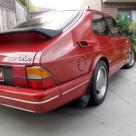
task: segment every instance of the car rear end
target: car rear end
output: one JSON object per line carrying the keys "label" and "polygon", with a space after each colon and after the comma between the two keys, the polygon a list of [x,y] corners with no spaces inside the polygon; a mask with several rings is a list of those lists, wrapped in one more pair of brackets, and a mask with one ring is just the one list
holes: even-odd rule
{"label": "car rear end", "polygon": [[[79,11],[71,13],[66,13],[68,20],[59,22],[56,22],[50,17],[52,13],[45,14],[46,19],[41,16],[27,21],[18,26],[14,30],[0,33],[0,104],[10,107],[15,108],[26,111],[39,113],[46,112],[56,108],[61,105],[60,96],[60,89],[58,85],[58,81],[56,77],[52,73],[52,72],[44,67],[42,67],[39,60],[37,64],[34,63],[36,55],[40,51],[45,49],[49,46],[63,33],[63,29],[70,24],[71,21],[73,20],[79,15]],[[59,13],[58,17],[62,15]],[[53,17],[57,15],[58,14],[54,14]]]}
{"label": "car rear end", "polygon": [[[47,36],[43,35],[37,31],[25,30],[16,30],[9,33],[10,32],[5,32],[0,34],[0,103],[7,106],[34,112],[42,112],[44,108],[45,110],[49,109],[48,107],[53,107],[58,104],[55,100],[56,99],[57,101],[59,93],[59,89],[57,86],[57,81],[54,77],[51,72],[50,72],[45,68],[40,66],[40,63],[35,66],[33,63],[35,56],[40,49],[48,45],[47,43],[49,42],[51,38]],[[54,99],[53,105],[48,104],[52,101]],[[43,107],[47,104],[48,106],[45,108]],[[49,93],[47,89],[51,90],[49,91]]]}

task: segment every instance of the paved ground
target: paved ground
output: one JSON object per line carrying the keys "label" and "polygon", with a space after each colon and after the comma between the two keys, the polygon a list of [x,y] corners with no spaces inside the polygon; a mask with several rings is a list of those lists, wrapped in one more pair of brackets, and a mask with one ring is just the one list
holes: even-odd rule
{"label": "paved ground", "polygon": [[136,65],[133,69],[129,70],[121,70],[112,78],[110,82],[109,89],[105,102],[101,106],[93,108],[83,109],[68,107],[65,106],[54,111],[43,115],[39,115],[25,112],[12,109],[1,106],[0,109],[0,136],[136,136]]}

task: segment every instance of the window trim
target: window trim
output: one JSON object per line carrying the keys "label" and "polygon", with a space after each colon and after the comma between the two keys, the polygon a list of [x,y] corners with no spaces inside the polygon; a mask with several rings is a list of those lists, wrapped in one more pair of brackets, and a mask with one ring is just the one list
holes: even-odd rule
{"label": "window trim", "polygon": [[[97,12],[93,12],[91,24],[91,28],[94,34],[96,35],[103,36],[116,37],[120,37],[121,35],[120,31],[115,19],[109,16],[102,13]],[[93,24],[93,18],[95,14],[98,15],[103,16],[106,24],[109,30],[109,34],[98,34],[94,32],[92,24]],[[114,21],[117,26],[118,30],[118,34],[112,34],[110,28],[108,24],[108,22],[106,18],[108,18],[112,20],[114,20]]]}
{"label": "window trim", "polygon": [[[110,35],[110,31],[109,27],[105,18],[105,15],[100,13],[94,12],[93,13],[91,23],[91,28],[92,30],[95,35],[104,36],[109,36]],[[105,26],[107,25],[108,31],[109,29],[109,34],[99,34],[94,32],[93,27],[93,19],[94,15],[99,15],[103,17],[106,25]]]}
{"label": "window trim", "polygon": [[[109,36],[115,37],[119,37],[121,35],[119,29],[119,28],[115,20],[115,19],[112,18],[107,16],[104,16],[105,20],[106,21],[109,28],[109,33],[110,31]],[[108,23],[108,20],[106,19],[110,19],[113,20],[116,25],[118,29],[118,34],[113,34],[111,31],[110,27]]]}

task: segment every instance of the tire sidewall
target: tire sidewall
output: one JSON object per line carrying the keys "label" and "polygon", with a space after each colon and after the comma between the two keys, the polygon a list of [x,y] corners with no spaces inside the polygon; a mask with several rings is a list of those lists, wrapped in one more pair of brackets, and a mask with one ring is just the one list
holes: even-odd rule
{"label": "tire sidewall", "polygon": [[133,67],[135,63],[136,57],[135,52],[134,54],[133,48],[130,53],[133,53],[134,57],[134,62],[131,66],[129,63],[129,61],[124,67],[124,68],[129,69]]}
{"label": "tire sidewall", "polygon": [[[108,85],[108,72],[109,74],[108,69],[106,63],[103,61],[99,61],[97,65],[93,75],[92,82],[90,90],[90,97],[91,95],[90,101],[92,101],[92,105],[97,105],[101,104],[104,100],[107,93]],[[97,96],[96,85],[96,81],[98,73],[99,70],[102,65],[105,69],[107,74],[106,73],[107,77],[107,81],[106,90],[104,96],[102,98],[98,98]]]}
{"label": "tire sidewall", "polygon": [[134,66],[135,60],[135,54],[133,50],[132,48],[131,53],[133,53],[133,58],[134,56],[133,60],[134,58],[134,63],[131,65],[129,65],[130,68]]}

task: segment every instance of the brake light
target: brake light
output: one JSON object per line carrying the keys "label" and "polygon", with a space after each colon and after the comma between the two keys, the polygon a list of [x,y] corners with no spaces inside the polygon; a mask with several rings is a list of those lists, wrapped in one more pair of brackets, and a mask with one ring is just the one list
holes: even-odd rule
{"label": "brake light", "polygon": [[29,87],[35,89],[46,89],[52,87],[56,85],[56,82],[51,73],[47,70],[42,67],[38,66],[34,66],[32,67],[28,67],[26,68],[28,83]]}

